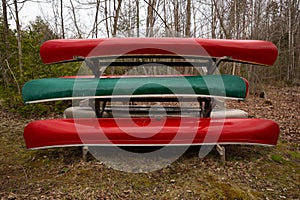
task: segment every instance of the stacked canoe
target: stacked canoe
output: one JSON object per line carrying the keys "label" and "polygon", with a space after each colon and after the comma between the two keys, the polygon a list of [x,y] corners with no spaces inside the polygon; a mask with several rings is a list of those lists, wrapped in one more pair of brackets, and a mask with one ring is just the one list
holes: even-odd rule
{"label": "stacked canoe", "polygon": [[[22,90],[24,103],[36,103],[60,100],[87,101],[87,105],[83,107],[73,107],[64,113],[70,118],[64,119],[40,120],[29,123],[24,130],[24,136],[27,148],[32,149],[73,146],[145,146],[188,145],[241,144],[266,145],[276,145],[279,134],[279,126],[273,120],[245,118],[245,112],[237,110],[219,109],[213,109],[214,102],[225,99],[244,100],[248,92],[248,82],[242,77],[231,75],[219,75],[214,73],[218,63],[222,61],[255,64],[270,66],[277,60],[277,48],[271,42],[251,40],[235,40],[164,38],[114,38],[110,39],[86,39],[76,40],[68,39],[47,41],[42,45],[40,53],[44,64],[78,61],[84,61],[93,73],[93,77],[87,76],[51,78],[32,80],[26,83]],[[206,74],[196,75],[166,75],[104,76],[101,70],[104,60],[110,60],[108,66],[128,65],[137,67],[149,58],[157,58],[157,63],[152,60],[151,64],[181,66],[191,60],[189,66],[203,67],[199,59],[205,60]],[[181,106],[175,108],[166,106],[143,106],[130,104],[134,101],[151,102],[168,102],[173,101],[177,103],[195,101],[200,104],[198,109]],[[127,102],[126,106],[112,105],[113,101]],[[154,112],[153,115],[138,114],[145,109],[150,109],[145,113]],[[121,62],[129,58],[131,62]],[[104,113],[109,113],[109,117],[105,116]],[[135,115],[129,114],[135,111]],[[115,109],[117,114],[113,115]],[[119,62],[111,61],[115,59]]]}

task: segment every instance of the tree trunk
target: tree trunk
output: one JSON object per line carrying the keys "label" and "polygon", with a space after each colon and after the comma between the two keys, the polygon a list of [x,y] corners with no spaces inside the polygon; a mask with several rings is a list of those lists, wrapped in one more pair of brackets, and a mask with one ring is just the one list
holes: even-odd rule
{"label": "tree trunk", "polygon": [[105,0],[105,5],[104,9],[105,15],[105,24],[107,36],[109,39],[110,35],[109,26],[110,25],[108,19],[109,18],[108,15],[108,9],[107,0]]}
{"label": "tree trunk", "polygon": [[112,35],[113,37],[117,37],[116,36],[118,25],[118,20],[121,7],[122,0],[118,0],[118,6],[117,6],[114,18],[113,30]]}
{"label": "tree trunk", "polygon": [[93,27],[92,36],[93,37],[97,38],[98,36],[98,19],[100,4],[100,0],[97,0],[96,3],[96,9],[94,23]]}
{"label": "tree trunk", "polygon": [[197,18],[197,12],[196,14],[195,4],[192,4],[193,13],[192,11],[193,15],[193,37],[198,37],[196,36],[197,34],[197,24],[199,23],[196,22]]}
{"label": "tree trunk", "polygon": [[76,17],[75,8],[73,4],[72,0],[70,0],[71,10],[72,12],[74,25],[77,32],[79,38],[82,38],[82,35],[78,25]]}
{"label": "tree trunk", "polygon": [[219,20],[220,24],[221,27],[226,39],[229,39],[230,38],[229,35],[228,31],[225,26],[225,20],[223,16],[222,14],[221,16],[221,12],[224,12],[219,10],[221,9],[219,8],[217,2],[224,2],[222,1],[213,0],[214,8],[215,6],[215,11]]}
{"label": "tree trunk", "polygon": [[288,12],[288,44],[289,58],[290,62],[289,60],[287,71],[286,81],[289,81],[290,80],[291,68],[292,67],[291,64],[292,64],[291,61],[292,57],[291,53],[292,55],[291,49],[292,51],[292,32],[291,28],[292,30],[291,24],[292,26],[291,20],[292,22],[291,9],[291,0],[289,0],[288,2],[287,0]]}
{"label": "tree trunk", "polygon": [[[163,0],[163,8],[164,18],[163,16],[164,22],[168,21],[167,20],[167,13],[166,4],[166,0]],[[165,36],[169,36],[170,32],[171,31],[167,29],[169,28],[167,28],[166,23],[164,27],[165,31]]]}
{"label": "tree trunk", "polygon": [[191,0],[187,0],[186,11],[186,22],[185,35],[186,37],[190,37],[191,35],[191,31],[190,33],[191,27]]}
{"label": "tree trunk", "polygon": [[[9,31],[8,33],[9,28],[8,26],[7,9],[7,4],[6,0],[2,0],[2,4],[3,18],[4,27],[3,34],[3,39],[5,46],[3,52],[3,54],[4,60],[8,58],[8,51],[9,47],[8,38]],[[7,87],[9,85],[9,81],[8,77],[7,72],[5,69],[5,64],[3,61],[2,65],[1,70],[2,68],[2,75],[4,83]]]}
{"label": "tree trunk", "polygon": [[60,30],[61,25],[59,25],[59,18],[61,15],[59,9],[59,0],[55,1],[53,1],[51,2],[53,14],[54,28],[54,30],[57,34]]}
{"label": "tree trunk", "polygon": [[22,56],[23,58],[22,51],[21,34],[21,29],[19,20],[19,16],[18,5],[17,0],[14,0],[15,14],[15,18],[17,33],[17,40],[18,48],[18,52],[19,68],[21,81],[23,78],[23,69]]}
{"label": "tree trunk", "polygon": [[215,1],[211,0],[211,13],[212,17],[211,28],[211,34],[212,38],[216,38],[216,30],[217,18],[216,13],[214,7],[214,2]]}
{"label": "tree trunk", "polygon": [[148,4],[147,11],[146,26],[146,37],[152,37],[153,35],[153,9],[154,9],[153,5],[155,4],[155,0],[151,0],[146,4]]}
{"label": "tree trunk", "polygon": [[140,20],[139,11],[139,0],[136,0],[136,33],[137,31],[136,36],[139,37],[140,33],[139,35],[140,29],[139,31],[140,26],[139,28],[140,24]]}
{"label": "tree trunk", "polygon": [[62,38],[64,39],[65,38],[64,23],[63,8],[63,0],[61,0],[60,3],[60,10],[61,22],[61,26]]}
{"label": "tree trunk", "polygon": [[3,37],[6,49],[7,50],[9,48],[8,39],[7,40],[8,36],[8,32],[9,28],[8,25],[7,10],[7,4],[6,0],[2,0],[2,6],[3,16],[4,28],[4,32]]}
{"label": "tree trunk", "polygon": [[174,34],[178,35],[180,32],[180,25],[179,10],[179,5],[178,0],[175,0],[173,4],[174,4],[174,26],[176,33]]}

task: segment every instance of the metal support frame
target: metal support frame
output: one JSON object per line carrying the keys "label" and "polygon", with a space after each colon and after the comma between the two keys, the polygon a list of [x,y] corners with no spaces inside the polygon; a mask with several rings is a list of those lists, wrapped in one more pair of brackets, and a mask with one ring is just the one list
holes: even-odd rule
{"label": "metal support frame", "polygon": [[212,102],[211,98],[204,98],[200,97],[198,98],[197,98],[199,105],[200,111],[199,115],[200,113],[200,117],[210,117],[210,116],[212,109]]}
{"label": "metal support frame", "polygon": [[208,73],[206,74],[213,74],[218,67],[222,61],[227,61],[231,60],[231,57],[227,56],[224,56],[218,59],[213,63],[211,68],[209,70],[208,68]]}
{"label": "metal support frame", "polygon": [[226,160],[225,153],[225,147],[218,144],[216,145],[216,149],[221,157],[222,164],[223,162],[224,164]]}
{"label": "metal support frame", "polygon": [[[200,98],[197,98],[199,104],[200,112],[200,117],[210,117],[211,112],[213,107],[211,98],[204,98],[198,97]],[[101,66],[100,67],[99,60],[95,59],[88,59],[78,58],[84,60],[86,64],[92,71],[95,76],[95,78],[99,78],[102,74],[103,70],[106,66]],[[98,118],[101,118],[105,109],[107,101],[104,100],[102,103],[102,107],[100,104],[100,100],[95,98],[94,103],[90,98],[89,103],[90,105],[94,110]],[[231,60],[231,57],[225,56],[215,60],[216,61],[212,64],[210,68],[208,68],[207,74],[213,74],[218,67],[221,62]],[[224,163],[226,159],[225,154],[225,147],[218,144],[217,143],[216,148],[216,149],[221,157],[221,161]],[[87,145],[82,147],[83,161],[87,160],[88,149]]]}
{"label": "metal support frame", "polygon": [[82,149],[82,157],[84,162],[88,161],[87,160],[88,148],[87,146],[83,146]]}

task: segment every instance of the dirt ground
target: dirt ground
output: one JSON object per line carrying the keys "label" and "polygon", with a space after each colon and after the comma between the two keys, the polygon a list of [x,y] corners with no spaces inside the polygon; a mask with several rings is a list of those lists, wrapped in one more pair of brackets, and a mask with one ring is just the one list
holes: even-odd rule
{"label": "dirt ground", "polygon": [[222,163],[216,150],[211,151],[203,160],[198,157],[199,147],[191,148],[177,160],[163,169],[148,173],[129,173],[115,170],[89,155],[86,163],[82,161],[81,148],[77,147],[30,151],[26,149],[23,137],[23,129],[32,119],[26,119],[14,114],[1,110],[0,115],[0,139],[1,143],[0,166],[0,199],[7,199],[300,199],[300,128],[299,124],[300,87],[279,87],[273,86],[265,88],[266,94],[264,99],[252,94],[246,101],[238,103],[229,102],[228,106],[239,108],[248,112],[250,117],[271,119],[278,122],[281,131],[277,147],[230,145],[226,146],[226,162]]}

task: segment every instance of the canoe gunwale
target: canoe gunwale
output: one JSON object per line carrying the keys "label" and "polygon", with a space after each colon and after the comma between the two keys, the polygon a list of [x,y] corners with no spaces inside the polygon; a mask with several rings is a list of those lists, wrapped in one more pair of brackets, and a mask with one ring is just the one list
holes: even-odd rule
{"label": "canoe gunwale", "polygon": [[154,78],[150,77],[114,78],[101,79],[97,78],[54,78],[33,80],[24,84],[22,91],[23,99],[24,103],[35,103],[59,100],[92,99],[112,100],[123,99],[135,99],[145,101],[150,98],[152,102],[156,99],[159,101],[164,101],[164,97],[168,101],[172,102],[178,98],[183,101],[187,98],[194,98],[194,102],[198,97],[211,98],[217,98],[237,100],[243,100],[246,98],[248,89],[246,80],[238,76],[228,75],[206,75],[204,76],[173,76],[163,77],[163,76]]}
{"label": "canoe gunwale", "polygon": [[[27,125],[24,130],[24,138],[28,149],[41,148],[71,146],[171,146],[194,145],[238,144],[253,145],[263,145],[276,146],[280,130],[278,124],[272,120],[262,119],[238,118],[215,119],[209,118],[190,117],[184,118],[179,117],[153,118],[145,118],[73,118],[63,119],[41,120],[32,122]],[[163,125],[155,134],[148,135],[154,127]],[[191,129],[192,124],[196,125],[195,130]],[[207,134],[211,135],[206,138]],[[133,124],[128,122],[134,122]]]}
{"label": "canoe gunwale", "polygon": [[[131,58],[170,58],[179,59],[177,58],[183,59],[181,58],[188,59],[192,59],[207,60],[207,61],[211,60],[215,62],[220,59],[221,59],[220,65],[223,62],[228,62],[245,64],[249,64],[267,67],[271,67],[271,65],[269,65],[261,63],[242,60],[237,59],[233,59],[232,56],[228,55],[223,57],[204,56],[188,55],[179,56],[170,54],[171,55],[157,54],[145,54],[141,55],[137,54],[133,55],[130,54],[126,55],[119,55],[115,54],[117,55],[95,56],[88,57],[78,56],[74,56],[72,60],[63,60],[55,62],[47,63],[43,63],[47,65],[75,62],[84,62],[90,60],[101,60],[110,59]],[[117,63],[119,62],[112,62],[108,65],[111,66],[118,66]],[[192,62],[186,61],[186,63],[190,66],[195,66]],[[128,66],[134,66],[134,62],[128,62]],[[172,62],[166,62],[163,64],[171,63],[169,64],[173,66],[177,66],[175,64],[171,64]]]}
{"label": "canoe gunwale", "polygon": [[45,64],[49,64],[79,60],[83,57],[105,56],[130,54],[147,55],[164,54],[168,55],[169,54],[179,55],[183,57],[190,56],[201,56],[215,58],[219,59],[224,56],[231,56],[233,61],[252,64],[256,64],[264,66],[272,66],[276,61],[278,54],[278,49],[272,42],[260,40],[243,40],[221,39],[195,38],[99,38],[95,39],[62,39],[50,40],[43,43],[40,49],[40,54],[42,59]]}
{"label": "canoe gunwale", "polygon": [[37,150],[53,148],[57,148],[74,147],[167,147],[186,146],[201,146],[206,145],[206,146],[225,145],[240,145],[259,146],[272,147],[277,145],[267,144],[256,143],[242,142],[221,142],[219,143],[202,143],[182,144],[103,144],[99,145],[93,144],[79,144],[61,145],[47,146],[32,148],[27,148],[30,150]]}
{"label": "canoe gunwale", "polygon": [[[161,102],[175,102],[179,101],[186,102],[191,102],[191,99],[194,100],[200,97],[207,98],[214,98],[228,100],[244,101],[245,99],[244,98],[228,97],[224,96],[204,95],[196,95],[180,94],[172,95],[156,94],[153,94],[149,95],[130,95],[100,96],[89,96],[75,97],[71,97],[55,98],[38,100],[28,101],[24,103],[26,104],[30,104],[48,102],[52,101],[69,100],[76,100],[95,99],[105,101],[109,101],[113,100],[117,101],[119,100],[121,101],[125,99],[133,101],[154,102],[159,100]],[[180,98],[180,100],[176,99]]]}

